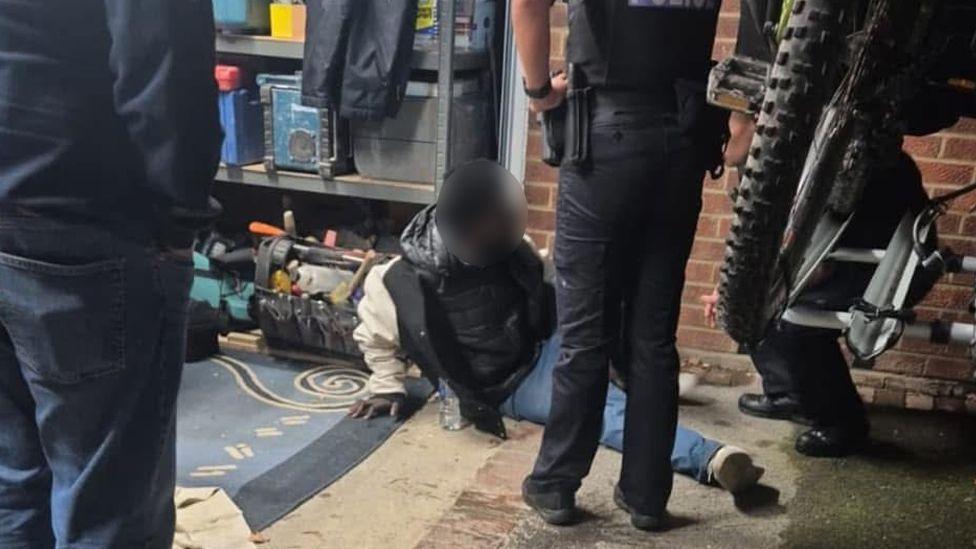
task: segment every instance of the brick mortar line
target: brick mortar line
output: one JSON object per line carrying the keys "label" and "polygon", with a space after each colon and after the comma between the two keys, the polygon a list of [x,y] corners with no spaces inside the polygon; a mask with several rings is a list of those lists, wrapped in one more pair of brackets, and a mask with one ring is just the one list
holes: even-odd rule
{"label": "brick mortar line", "polygon": [[[956,158],[952,157],[939,157],[935,158],[919,156],[912,156],[916,160],[920,160],[926,163],[935,164],[943,164],[957,166],[963,166],[971,168],[976,165],[976,161]],[[967,139],[970,141],[976,141],[976,139]]]}

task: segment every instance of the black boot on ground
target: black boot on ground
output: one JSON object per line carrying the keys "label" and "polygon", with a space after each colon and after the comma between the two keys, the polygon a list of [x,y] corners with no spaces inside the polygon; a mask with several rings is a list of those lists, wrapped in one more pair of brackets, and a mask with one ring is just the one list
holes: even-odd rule
{"label": "black boot on ground", "polygon": [[785,394],[770,395],[762,394],[746,393],[740,396],[738,403],[739,410],[746,415],[768,419],[781,420],[788,420],[803,424],[810,425],[810,420],[805,415],[797,399],[791,395]]}
{"label": "black boot on ground", "polygon": [[531,508],[536,511],[545,522],[552,525],[561,526],[574,524],[579,519],[575,503],[575,495],[571,493],[551,492],[536,492],[531,489],[527,477],[522,486],[522,494],[524,502]]}
{"label": "black boot on ground", "polygon": [[834,458],[848,456],[855,453],[861,449],[867,441],[869,428],[865,423],[854,426],[841,426],[819,427],[811,429],[801,434],[796,441],[795,447],[798,452],[809,457],[830,457]]}
{"label": "black boot on ground", "polygon": [[645,531],[662,531],[665,527],[665,522],[666,515],[647,515],[639,513],[626,502],[624,495],[618,484],[614,487],[614,501],[617,506],[629,514],[631,518],[631,523],[635,528]]}

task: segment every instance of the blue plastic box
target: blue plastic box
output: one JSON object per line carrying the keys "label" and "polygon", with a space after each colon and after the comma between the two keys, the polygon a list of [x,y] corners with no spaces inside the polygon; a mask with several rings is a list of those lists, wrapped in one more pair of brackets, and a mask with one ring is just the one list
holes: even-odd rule
{"label": "blue plastic box", "polygon": [[214,11],[216,28],[221,31],[246,33],[265,34],[270,33],[270,0],[212,0]]}
{"label": "blue plastic box", "polygon": [[301,73],[292,75],[258,74],[257,81],[261,88],[261,100],[264,107],[265,165],[269,172],[277,169],[317,173],[327,179],[350,172],[352,168],[352,149],[348,121],[339,119],[331,109],[321,109],[303,106],[300,99]]}
{"label": "blue plastic box", "polygon": [[236,90],[221,92],[218,99],[221,124],[224,131],[224,139],[221,151],[221,160],[225,165],[238,166],[263,162],[264,156],[263,112],[258,90],[242,89]]}

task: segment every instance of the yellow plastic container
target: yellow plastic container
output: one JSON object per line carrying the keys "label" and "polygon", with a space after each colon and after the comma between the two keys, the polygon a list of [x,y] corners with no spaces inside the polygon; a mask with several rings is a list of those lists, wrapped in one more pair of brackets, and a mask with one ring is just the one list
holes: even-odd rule
{"label": "yellow plastic container", "polygon": [[283,4],[271,3],[270,8],[271,30],[271,36],[277,38],[293,40],[305,40],[306,15],[306,5]]}

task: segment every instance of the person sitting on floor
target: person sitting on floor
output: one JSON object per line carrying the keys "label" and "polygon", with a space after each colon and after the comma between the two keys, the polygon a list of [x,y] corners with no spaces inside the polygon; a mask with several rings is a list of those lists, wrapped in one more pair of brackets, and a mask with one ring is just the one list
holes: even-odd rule
{"label": "person sitting on floor", "polygon": [[[559,335],[552,335],[555,310],[552,286],[545,281],[543,260],[524,236],[527,212],[523,188],[506,170],[491,161],[477,161],[461,166],[447,177],[436,203],[419,212],[401,235],[404,256],[372,269],[365,282],[365,294],[358,307],[360,323],[354,334],[372,374],[369,384],[370,397],[356,403],[349,412],[352,417],[363,418],[397,414],[405,396],[404,381],[409,362],[416,363],[428,379],[445,382],[459,398],[461,415],[481,430],[506,438],[502,416],[544,424],[549,414],[553,370],[559,347]],[[764,472],[744,450],[709,439],[679,424],[672,456],[673,469],[706,484],[716,483],[732,493],[755,485]],[[602,443],[619,451],[622,447],[627,393],[610,383],[603,419]]]}

